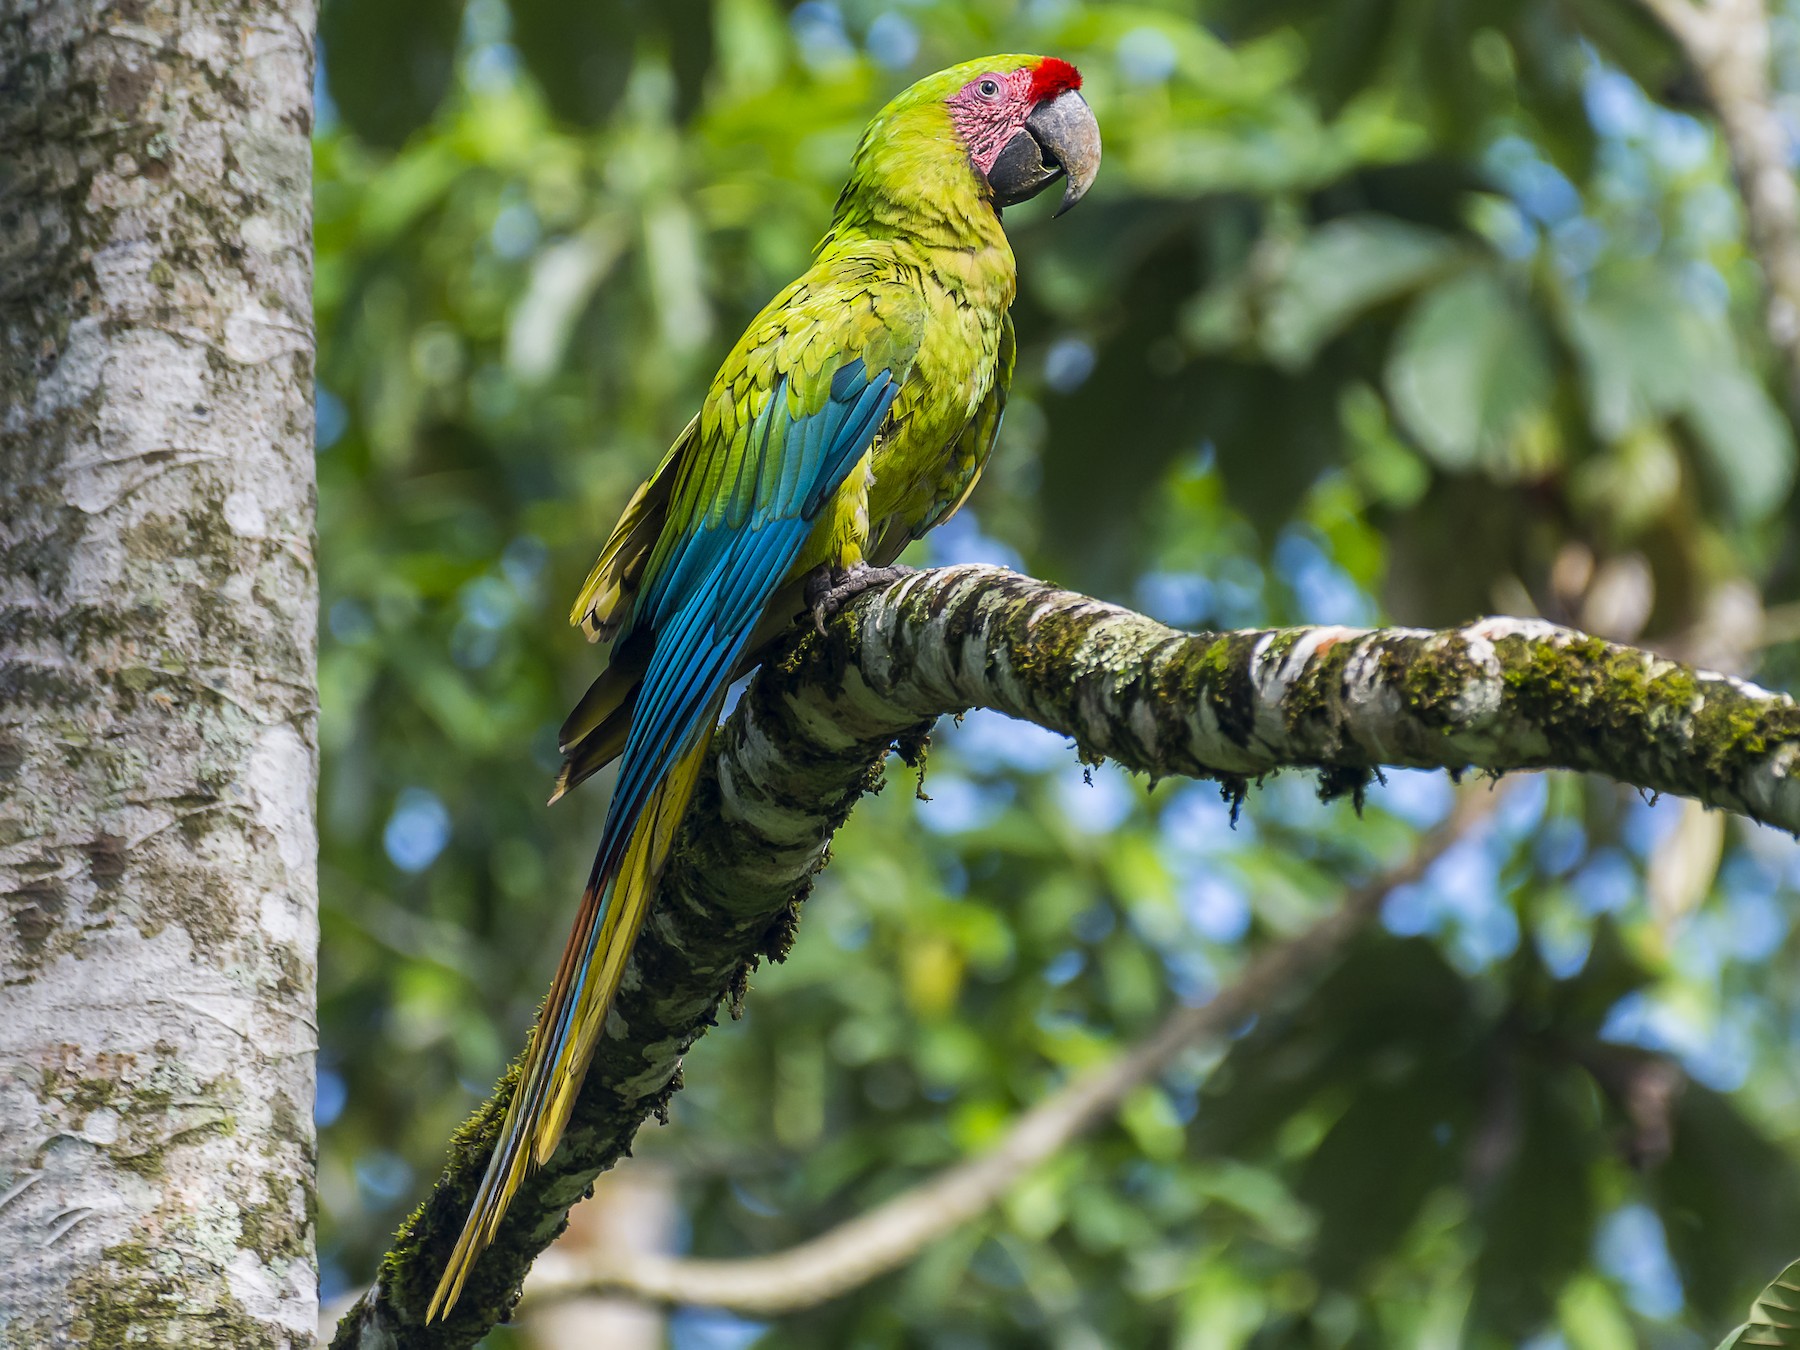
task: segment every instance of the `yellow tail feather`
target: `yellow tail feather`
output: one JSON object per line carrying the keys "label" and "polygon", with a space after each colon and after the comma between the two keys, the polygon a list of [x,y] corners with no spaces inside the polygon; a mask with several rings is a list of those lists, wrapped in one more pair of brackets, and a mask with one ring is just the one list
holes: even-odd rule
{"label": "yellow tail feather", "polygon": [[549,1099],[536,1124],[533,1150],[538,1166],[549,1160],[563,1133],[643,921],[704,762],[717,710],[716,703],[703,720],[704,731],[693,749],[675,764],[648,803],[635,828],[617,878],[596,947],[598,967],[585,985],[562,1056],[551,1072],[553,1076]]}
{"label": "yellow tail feather", "polygon": [[[703,765],[718,711],[717,699],[701,722],[702,732],[654,790],[634,828],[618,870],[600,890],[587,892],[537,1023],[486,1173],[427,1310],[428,1324],[452,1310],[477,1259],[495,1237],[512,1199],[530,1168],[548,1161],[563,1134],[639,932]],[[594,945],[594,966],[583,986],[556,1062],[546,1062],[551,1034],[575,988],[581,956],[596,921],[601,927]]]}

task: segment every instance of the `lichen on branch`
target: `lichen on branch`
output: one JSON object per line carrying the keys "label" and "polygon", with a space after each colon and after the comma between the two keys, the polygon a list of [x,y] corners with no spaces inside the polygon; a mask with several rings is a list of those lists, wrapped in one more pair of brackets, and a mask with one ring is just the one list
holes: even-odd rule
{"label": "lichen on branch", "polygon": [[[920,574],[858,608],[854,641],[842,655],[802,652],[814,662],[847,664],[867,694],[830,700],[811,714],[826,717],[865,702],[875,718],[913,719],[960,707],[985,706],[1070,735],[1085,753],[1104,755],[1147,774],[1244,780],[1294,766],[1323,769],[1327,794],[1356,787],[1382,767],[1477,769],[1565,768],[1597,772],[1650,792],[1682,794],[1791,831],[1800,828],[1800,785],[1789,774],[1800,748],[1800,710],[1788,696],[1534,620],[1488,618],[1454,630],[1307,628],[1184,635],[1140,615],[994,568],[965,567]],[[797,666],[798,684],[826,683]]]}
{"label": "lichen on branch", "polygon": [[1800,710],[1789,697],[1536,621],[1489,618],[1456,630],[1311,628],[1185,635],[1137,614],[994,567],[966,566],[923,572],[861,598],[817,635],[807,633],[762,669],[723,728],[572,1122],[555,1158],[527,1181],[449,1321],[425,1329],[422,1314],[476,1185],[511,1090],[511,1076],[453,1140],[450,1160],[431,1197],[404,1225],[375,1286],[340,1325],[334,1347],[468,1347],[510,1309],[530,1262],[561,1230],[567,1211],[676,1087],[680,1058],[759,959],[780,956],[830,839],[895,746],[912,755],[935,717],[985,706],[1068,735],[1081,753],[1153,775],[1215,778],[1235,797],[1254,779],[1288,767],[1316,768],[1326,796],[1358,792],[1383,765],[1489,771],[1556,767],[1597,772],[1653,793],[1680,793],[1791,831],[1800,826],[1800,788],[1790,773],[1800,749]]}

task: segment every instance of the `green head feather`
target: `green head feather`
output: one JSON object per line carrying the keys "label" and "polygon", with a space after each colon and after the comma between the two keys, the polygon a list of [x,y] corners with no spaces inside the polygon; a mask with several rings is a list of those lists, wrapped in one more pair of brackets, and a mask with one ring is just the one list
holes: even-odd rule
{"label": "green head feather", "polygon": [[954,123],[949,100],[982,76],[1054,71],[1061,87],[1079,87],[1079,74],[1060,60],[1030,54],[1001,54],[966,61],[920,79],[893,98],[869,123],[852,157],[850,177],[839,199],[827,243],[852,234],[883,236],[904,233],[932,242],[962,247],[992,242],[999,228],[987,183],[970,159],[970,147]]}

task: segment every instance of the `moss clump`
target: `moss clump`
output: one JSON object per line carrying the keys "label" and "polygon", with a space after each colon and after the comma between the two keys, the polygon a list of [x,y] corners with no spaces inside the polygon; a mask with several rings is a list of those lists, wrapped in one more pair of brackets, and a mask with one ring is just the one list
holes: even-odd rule
{"label": "moss clump", "polygon": [[925,786],[932,727],[932,723],[922,723],[894,739],[893,752],[916,773],[915,798],[921,801],[929,801],[930,797],[925,791]]}
{"label": "moss clump", "polygon": [[1229,822],[1234,829],[1238,822],[1242,808],[1246,800],[1249,787],[1249,780],[1243,776],[1222,774],[1218,778],[1221,798],[1229,807]]}
{"label": "moss clump", "polygon": [[1344,683],[1349,662],[1355,650],[1354,641],[1322,641],[1297,675],[1280,702],[1284,725],[1290,736],[1306,739],[1322,752],[1335,753],[1343,743],[1341,729]]}
{"label": "moss clump", "polygon": [[1507,703],[1546,738],[1554,755],[1583,768],[1592,762],[1595,745],[1603,736],[1624,730],[1628,724],[1647,724],[1643,701],[1649,684],[1640,659],[1616,660],[1614,650],[1598,639],[1579,637],[1563,642],[1513,637],[1501,639],[1495,646],[1500,658]]}
{"label": "moss clump", "polygon": [[[1088,643],[1101,614],[1056,610],[1044,616],[1027,634],[1024,623],[1028,600],[1009,599],[1005,614],[1018,620],[1015,632],[1008,634],[1004,645],[1008,663],[1027,686],[1043,689],[1063,688],[1072,692],[1092,662]],[[967,638],[952,625],[947,642],[954,648]],[[989,643],[990,661],[995,647]]]}
{"label": "moss clump", "polygon": [[269,1198],[262,1203],[240,1205],[240,1245],[256,1253],[266,1262],[301,1259],[306,1255],[306,1227],[311,1206],[309,1196],[303,1199],[295,1195],[296,1185],[281,1174],[273,1164],[263,1172],[263,1182]]}
{"label": "moss clump", "polygon": [[1407,645],[1411,651],[1393,645],[1382,649],[1379,667],[1384,680],[1399,691],[1406,711],[1421,724],[1447,733],[1460,725],[1461,717],[1457,702],[1483,673],[1468,654],[1466,642],[1458,638]]}
{"label": "moss clump", "polygon": [[1257,634],[1237,634],[1215,638],[1188,662],[1195,673],[1195,699],[1204,698],[1223,734],[1237,746],[1247,746],[1254,730],[1255,704],[1252,670]]}
{"label": "moss clump", "polygon": [[1351,798],[1355,810],[1360,817],[1365,803],[1367,786],[1378,776],[1369,769],[1358,766],[1333,765],[1320,768],[1318,791],[1320,801],[1331,802],[1347,796]]}
{"label": "moss clump", "polygon": [[1771,708],[1758,707],[1733,691],[1723,689],[1699,700],[1692,713],[1694,738],[1702,755],[1708,777],[1721,787],[1740,783],[1745,776],[1780,745],[1800,740],[1800,708],[1790,703]]}
{"label": "moss clump", "polygon": [[[784,905],[771,921],[756,954],[776,963],[784,962],[796,941],[802,907],[814,886],[814,878],[808,877],[802,883],[788,903]],[[735,978],[732,991],[734,1000],[733,1013],[734,1020],[741,1015],[741,995]],[[741,970],[743,989],[747,991],[749,974],[756,964],[756,955]]]}
{"label": "moss clump", "polygon": [[1264,660],[1285,661],[1305,634],[1306,629],[1288,629],[1275,632],[1269,639],[1264,649]]}
{"label": "moss clump", "polygon": [[[1690,670],[1589,637],[1557,642],[1508,639],[1499,644],[1508,702],[1541,730],[1548,744],[1550,762],[1627,774],[1658,791],[1677,791],[1711,802],[1735,796],[1742,782],[1779,744],[1800,738],[1800,709],[1789,702],[1772,707],[1755,702],[1725,681],[1705,681]],[[1671,736],[1688,741],[1688,747],[1670,743]]]}
{"label": "moss clump", "polygon": [[85,1078],[78,1081],[62,1095],[66,1106],[83,1115],[109,1104],[122,1086],[117,1080],[102,1078]]}
{"label": "moss clump", "polygon": [[118,1266],[129,1269],[149,1269],[152,1263],[149,1249],[141,1243],[123,1243],[105,1249],[104,1255]]}

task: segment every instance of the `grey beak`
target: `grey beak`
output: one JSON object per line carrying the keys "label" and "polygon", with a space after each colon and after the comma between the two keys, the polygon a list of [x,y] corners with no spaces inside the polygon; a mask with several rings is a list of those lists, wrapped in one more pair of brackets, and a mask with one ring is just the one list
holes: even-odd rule
{"label": "grey beak", "polygon": [[1068,90],[1032,110],[1023,127],[1002,149],[988,175],[996,204],[1003,207],[1028,200],[1059,177],[1067,177],[1064,193],[1055,215],[1061,216],[1085,195],[1097,173],[1101,157],[1100,133],[1092,111],[1077,91]]}

